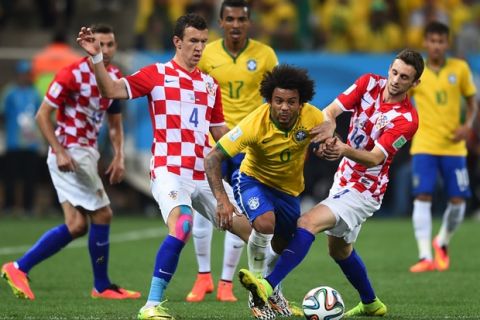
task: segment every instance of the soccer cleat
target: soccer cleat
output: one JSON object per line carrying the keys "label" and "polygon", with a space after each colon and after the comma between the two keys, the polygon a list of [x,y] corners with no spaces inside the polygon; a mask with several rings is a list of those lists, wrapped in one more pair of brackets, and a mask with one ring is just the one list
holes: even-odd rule
{"label": "soccer cleat", "polygon": [[187,302],[200,302],[204,300],[206,294],[214,292],[214,286],[212,277],[210,272],[207,273],[198,273],[196,280],[192,289],[187,296],[186,299]]}
{"label": "soccer cleat", "polygon": [[[274,310],[271,308],[269,304],[265,304],[262,306],[256,306],[254,302],[252,293],[249,293],[248,303],[248,307],[249,307],[254,318],[261,320],[272,320],[276,318],[276,314]],[[302,311],[302,315],[303,317],[303,313]]]}
{"label": "soccer cleat", "polygon": [[303,310],[297,306],[290,304],[288,300],[284,296],[281,290],[281,286],[279,284],[273,291],[272,295],[268,298],[268,302],[272,310],[279,315],[288,317],[291,316],[298,316],[303,317],[304,315]]}
{"label": "soccer cleat", "polygon": [[420,259],[417,263],[410,267],[410,272],[415,273],[426,272],[435,270],[435,266],[432,260],[423,258],[424,259]]}
{"label": "soccer cleat", "polygon": [[239,278],[241,283],[246,289],[252,293],[253,299],[255,306],[263,306],[267,304],[268,298],[272,294],[273,290],[270,284],[266,280],[262,278],[258,278],[252,273],[246,269],[240,269],[239,274]]}
{"label": "soccer cleat", "polygon": [[234,296],[233,291],[233,282],[229,281],[220,280],[217,286],[217,294],[216,298],[218,301],[227,302],[236,302],[238,299]]}
{"label": "soccer cleat", "polygon": [[1,276],[7,281],[11,288],[15,296],[19,298],[24,299],[34,300],[35,297],[29,286],[29,280],[27,274],[19,269],[15,267],[14,262],[8,262],[3,265],[1,271]]}
{"label": "soccer cleat", "polygon": [[438,240],[438,237],[435,237],[432,243],[435,254],[434,261],[434,267],[439,271],[444,271],[448,270],[449,266],[449,257],[447,251],[447,245],[441,246]]}
{"label": "soccer cleat", "polygon": [[346,317],[367,316],[383,316],[387,313],[387,309],[386,305],[377,298],[375,298],[375,299],[372,303],[368,304],[364,304],[361,302],[355,307],[346,312],[344,316]]}
{"label": "soccer cleat", "polygon": [[167,300],[163,301],[159,304],[155,306],[143,306],[139,311],[136,319],[143,320],[147,319],[152,320],[175,320],[175,318],[166,311],[169,309],[161,305]]}
{"label": "soccer cleat", "polygon": [[91,297],[95,299],[112,299],[116,300],[131,299],[137,299],[141,297],[141,293],[136,291],[127,290],[120,287],[114,284],[111,284],[108,288],[101,292],[99,292],[94,288],[91,292]]}

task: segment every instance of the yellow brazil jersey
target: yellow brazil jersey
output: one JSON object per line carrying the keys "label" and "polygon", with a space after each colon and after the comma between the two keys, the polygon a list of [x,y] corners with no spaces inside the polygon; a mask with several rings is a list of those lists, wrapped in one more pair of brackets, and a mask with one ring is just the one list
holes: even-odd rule
{"label": "yellow brazil jersey", "polygon": [[221,88],[223,108],[226,123],[229,128],[233,128],[242,119],[246,116],[254,109],[263,103],[262,97],[259,92],[260,83],[263,77],[264,73],[273,69],[278,64],[278,60],[272,48],[255,40],[248,39],[245,48],[240,52],[236,58],[230,55],[224,46],[223,38],[207,44],[198,67],[203,71],[214,77],[218,82]]}
{"label": "yellow brazil jersey", "polygon": [[466,156],[467,152],[466,146],[464,140],[454,144],[452,140],[454,132],[461,124],[462,102],[463,97],[468,97],[476,94],[476,89],[470,69],[465,61],[454,58],[448,58],[445,64],[437,74],[426,66],[421,78],[421,82],[417,87],[412,90],[413,97],[419,116],[419,128],[413,139],[411,149],[412,154],[425,153],[435,155]]}
{"label": "yellow brazil jersey", "polygon": [[323,122],[323,112],[311,104],[304,104],[293,128],[287,132],[278,128],[270,118],[270,105],[265,103],[252,112],[228,133],[219,140],[216,146],[231,158],[243,150],[246,155],[240,166],[240,171],[256,179],[266,185],[294,196],[298,196],[304,189],[304,182],[303,171],[306,152],[310,142],[309,131],[315,126]]}

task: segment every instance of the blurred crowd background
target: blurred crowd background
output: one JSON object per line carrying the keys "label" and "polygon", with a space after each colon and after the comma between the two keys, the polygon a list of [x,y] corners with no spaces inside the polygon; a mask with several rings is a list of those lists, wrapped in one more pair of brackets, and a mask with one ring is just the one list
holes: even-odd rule
{"label": "blurred crowd background", "polygon": [[[0,215],[37,216],[61,214],[45,163],[47,147],[39,134],[33,117],[54,73],[81,55],[74,41],[81,26],[99,22],[111,24],[114,28],[119,47],[115,62],[127,74],[155,60],[166,61],[171,57],[173,24],[178,17],[187,12],[201,13],[209,23],[210,41],[221,37],[223,33],[217,24],[220,0],[0,0],[0,192]],[[314,102],[320,109],[363,72],[370,71],[385,74],[392,54],[405,47],[422,50],[423,26],[434,19],[448,24],[451,29],[451,54],[468,60],[480,87],[480,0],[251,0],[252,25],[251,36],[272,46],[282,61],[306,67],[317,82],[317,95]],[[115,212],[153,214],[158,211],[150,196],[147,173],[149,150],[151,140],[150,123],[146,108],[140,107],[145,102],[141,100],[134,103],[124,103],[128,177],[120,186],[106,187]],[[391,174],[391,181],[382,210],[383,216],[407,216],[411,215],[410,176],[410,159],[407,146],[395,160]],[[309,206],[326,196],[337,164],[311,158],[307,161],[306,186],[304,205]],[[479,155],[480,151],[478,120],[468,142],[470,177],[474,196],[469,204],[468,214],[478,215],[480,191]],[[99,147],[103,153],[101,164],[108,163],[110,150],[106,135],[102,134]],[[440,213],[444,204],[436,202],[433,212]],[[20,110],[7,107],[15,103],[25,106]],[[347,127],[348,117],[342,120]]]}

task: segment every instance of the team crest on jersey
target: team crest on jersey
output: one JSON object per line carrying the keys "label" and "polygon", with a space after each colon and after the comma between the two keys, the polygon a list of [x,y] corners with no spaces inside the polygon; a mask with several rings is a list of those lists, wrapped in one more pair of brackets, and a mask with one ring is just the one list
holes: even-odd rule
{"label": "team crest on jersey", "polygon": [[206,89],[208,94],[212,96],[215,96],[215,90],[214,83],[210,82],[207,82],[206,85]]}
{"label": "team crest on jersey", "polygon": [[260,204],[259,199],[258,197],[252,197],[250,198],[249,198],[247,203],[248,203],[249,208],[252,210],[254,210],[258,208]]}
{"label": "team crest on jersey", "polygon": [[249,59],[247,62],[247,69],[250,71],[255,71],[257,68],[257,64],[256,60],[252,59]]}
{"label": "team crest on jersey", "polygon": [[300,142],[304,140],[308,137],[308,133],[307,131],[304,127],[300,127],[294,134],[294,139],[298,142]]}
{"label": "team crest on jersey", "polygon": [[377,120],[375,124],[375,128],[377,131],[383,128],[389,123],[388,118],[386,115],[381,115]]}
{"label": "team crest on jersey", "polygon": [[448,75],[448,82],[451,84],[455,84],[457,82],[457,78],[456,74],[452,73]]}
{"label": "team crest on jersey", "polygon": [[178,191],[174,190],[173,190],[169,192],[168,195],[172,200],[176,200],[178,195]]}

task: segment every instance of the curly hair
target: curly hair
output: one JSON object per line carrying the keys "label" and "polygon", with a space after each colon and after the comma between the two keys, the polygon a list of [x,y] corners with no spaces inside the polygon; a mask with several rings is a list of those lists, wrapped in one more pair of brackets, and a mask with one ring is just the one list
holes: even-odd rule
{"label": "curly hair", "polygon": [[276,65],[273,70],[265,73],[260,85],[260,92],[263,98],[270,102],[272,99],[272,95],[275,88],[279,88],[291,90],[297,90],[299,94],[299,102],[302,104],[311,100],[315,93],[313,80],[309,78],[307,70],[302,68],[295,67],[285,64]]}

